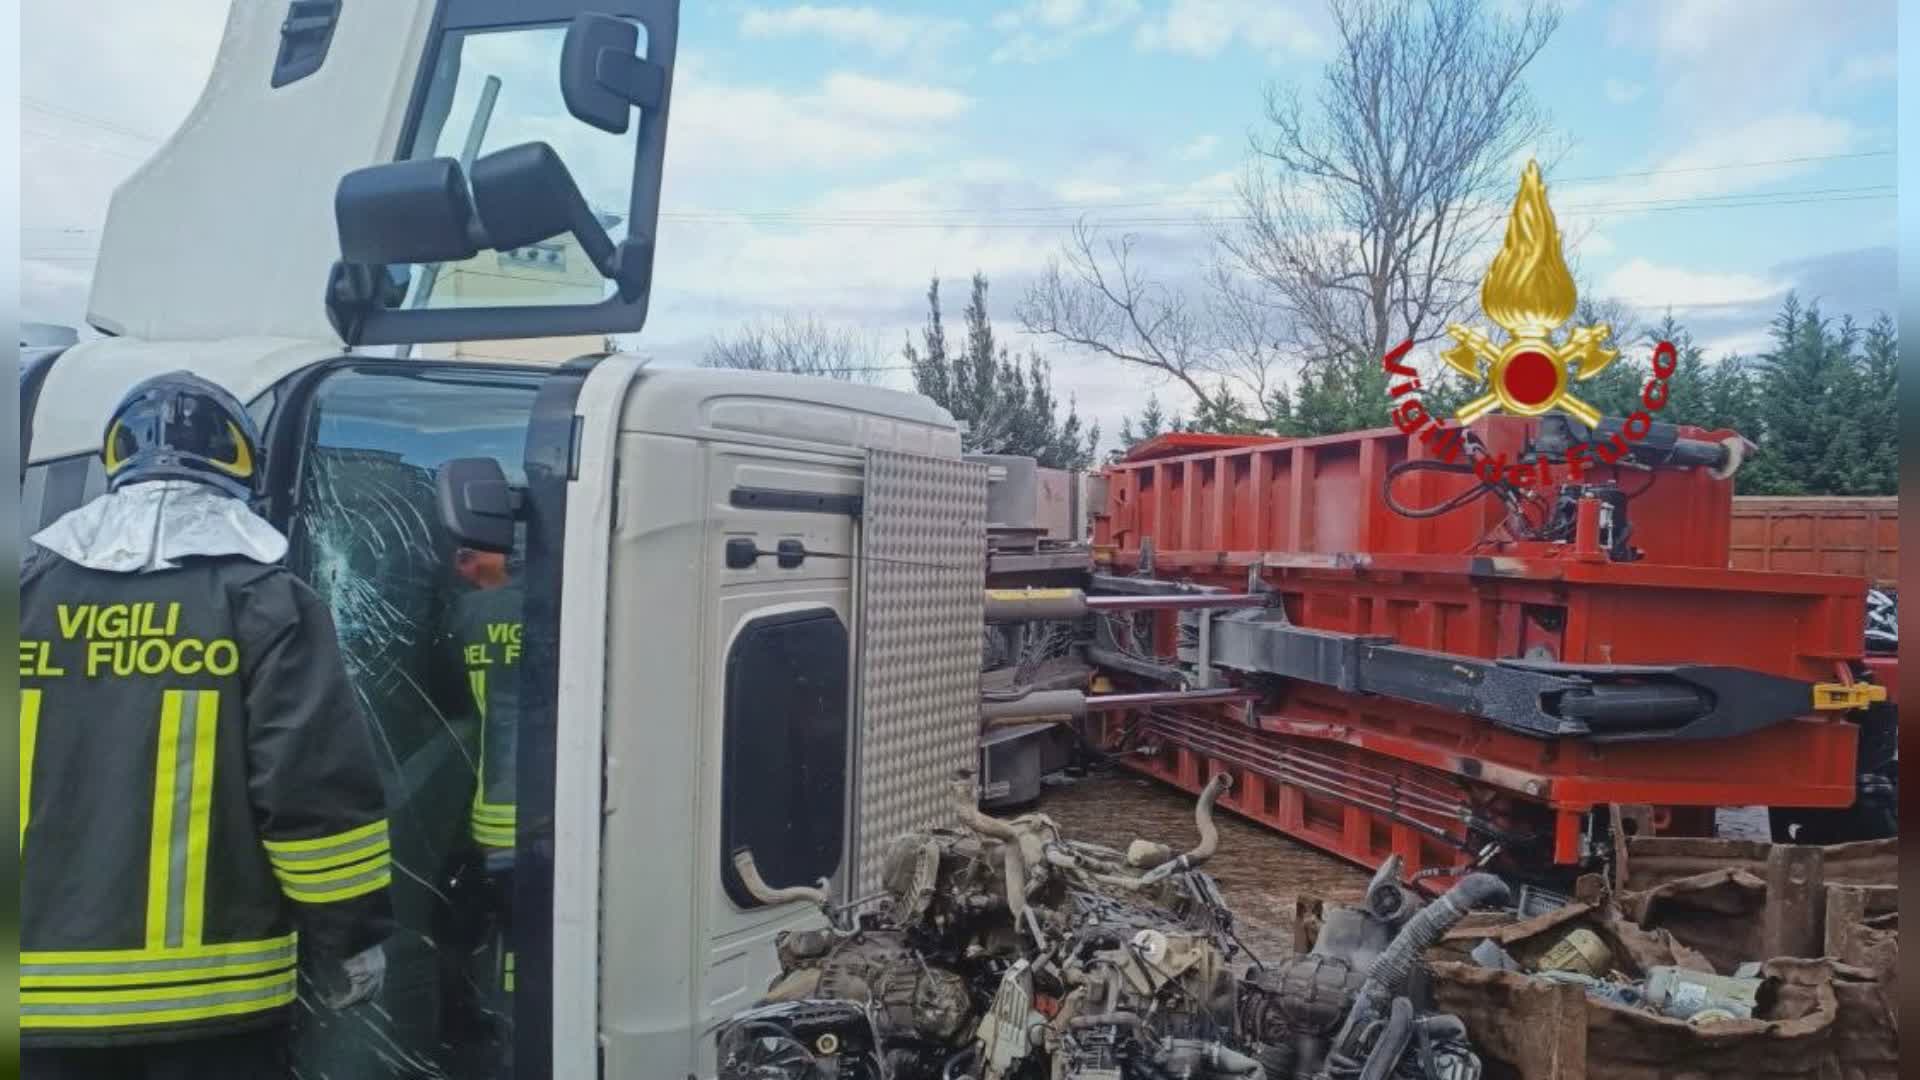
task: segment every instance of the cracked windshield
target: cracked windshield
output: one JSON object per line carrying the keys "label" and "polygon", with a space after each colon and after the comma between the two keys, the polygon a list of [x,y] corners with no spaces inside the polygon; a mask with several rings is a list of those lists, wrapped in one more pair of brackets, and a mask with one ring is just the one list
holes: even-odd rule
{"label": "cracked windshield", "polygon": [[290,563],[332,609],[351,683],[374,734],[374,750],[389,797],[396,932],[388,944],[386,986],[374,1008],[339,1011],[302,1008],[295,1056],[303,1077],[510,1077],[515,970],[511,931],[515,835],[514,771],[518,665],[522,654],[520,554],[500,555],[462,548],[448,538],[435,509],[436,470],[451,457],[492,457],[513,484],[523,484],[522,449],[538,376],[486,369],[415,371],[389,366],[347,369],[327,376],[316,393],[299,497],[306,509],[293,533]]}

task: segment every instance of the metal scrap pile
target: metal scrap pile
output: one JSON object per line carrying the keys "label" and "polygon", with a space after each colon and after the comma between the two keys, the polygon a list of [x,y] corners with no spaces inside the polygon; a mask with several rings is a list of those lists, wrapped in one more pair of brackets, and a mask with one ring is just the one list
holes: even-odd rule
{"label": "metal scrap pile", "polygon": [[1138,840],[1125,852],[1069,839],[1042,813],[1000,821],[977,813],[971,781],[955,785],[955,807],[964,828],[902,835],[887,853],[882,901],[858,914],[831,906],[822,890],[767,890],[744,855],[736,862],[750,888],[770,899],[812,898],[829,915],[827,928],[783,935],[779,943],[782,972],[759,1004],[734,1018],[716,1034],[722,1080],[1267,1080],[1420,1077],[1472,1080],[1480,1067],[1457,1018],[1417,1014],[1408,985],[1418,956],[1477,903],[1506,901],[1505,885],[1476,873],[1429,906],[1399,885],[1397,860],[1376,875],[1364,908],[1330,918],[1313,953],[1239,977],[1233,921],[1212,878],[1199,869],[1218,845],[1211,807],[1230,781],[1215,776],[1196,806],[1200,844],[1178,857],[1167,846]]}

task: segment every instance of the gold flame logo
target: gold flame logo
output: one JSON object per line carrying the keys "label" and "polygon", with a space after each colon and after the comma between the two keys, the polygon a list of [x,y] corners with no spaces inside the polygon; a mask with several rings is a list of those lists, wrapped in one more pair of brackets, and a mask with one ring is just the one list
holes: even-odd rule
{"label": "gold flame logo", "polygon": [[1557,346],[1549,338],[1574,313],[1577,297],[1574,283],[1563,257],[1561,241],[1537,162],[1529,161],[1523,173],[1502,245],[1482,282],[1481,299],[1486,315],[1507,332],[1508,341],[1499,347],[1477,328],[1453,324],[1446,329],[1456,346],[1441,353],[1444,360],[1476,383],[1489,384],[1489,391],[1460,407],[1455,416],[1463,424],[1498,408],[1529,417],[1560,409],[1593,428],[1601,420],[1598,411],[1569,392],[1570,381],[1592,379],[1619,355],[1609,344],[1610,329],[1605,323],[1576,328]]}

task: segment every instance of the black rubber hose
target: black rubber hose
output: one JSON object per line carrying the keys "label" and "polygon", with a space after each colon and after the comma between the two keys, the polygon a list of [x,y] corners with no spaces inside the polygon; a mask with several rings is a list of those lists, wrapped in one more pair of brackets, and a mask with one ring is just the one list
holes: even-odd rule
{"label": "black rubber hose", "polygon": [[1359,1080],[1386,1080],[1395,1070],[1411,1039],[1413,1032],[1412,1002],[1406,997],[1396,997],[1392,1003],[1388,1018],[1380,1033],[1359,1074]]}
{"label": "black rubber hose", "polygon": [[1494,903],[1510,904],[1511,892],[1502,879],[1486,873],[1472,873],[1459,880],[1451,890],[1412,916],[1372,965],[1332,1044],[1332,1055],[1352,1056],[1357,1035],[1385,1011],[1391,1001],[1404,994],[1420,956],[1474,908]]}
{"label": "black rubber hose", "polygon": [[1420,956],[1473,909],[1497,903],[1503,905],[1511,901],[1511,893],[1505,882],[1491,874],[1473,873],[1465,876],[1446,893],[1411,917],[1391,943],[1377,958],[1369,971],[1361,994],[1370,998],[1375,1012],[1390,999],[1404,993]]}
{"label": "black rubber hose", "polygon": [[963,1075],[959,1070],[964,1067],[971,1065],[980,1052],[980,1045],[975,1043],[949,1057],[944,1064],[941,1075],[943,1080],[958,1080]]}

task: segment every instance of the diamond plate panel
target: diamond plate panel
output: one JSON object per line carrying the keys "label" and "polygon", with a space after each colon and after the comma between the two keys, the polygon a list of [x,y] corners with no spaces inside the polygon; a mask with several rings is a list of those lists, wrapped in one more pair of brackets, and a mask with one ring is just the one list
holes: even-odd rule
{"label": "diamond plate panel", "polygon": [[870,449],[864,489],[860,552],[859,704],[860,710],[855,787],[856,825],[851,895],[862,896],[878,890],[883,849],[898,834],[945,822],[949,814],[946,784],[956,769],[976,766],[986,546],[987,469],[981,464]]}

